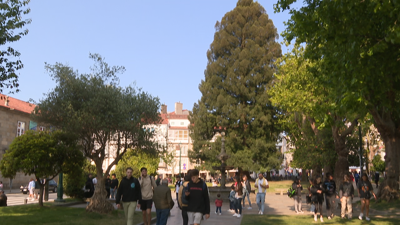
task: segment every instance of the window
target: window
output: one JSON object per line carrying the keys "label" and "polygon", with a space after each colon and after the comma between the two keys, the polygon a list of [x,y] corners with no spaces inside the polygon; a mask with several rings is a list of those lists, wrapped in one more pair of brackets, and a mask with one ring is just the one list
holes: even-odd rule
{"label": "window", "polygon": [[39,131],[44,131],[45,129],[45,127],[44,126],[40,126],[39,129]]}
{"label": "window", "polygon": [[170,130],[168,134],[168,136],[169,140],[174,141],[179,141],[179,140],[183,141],[187,141],[188,137],[188,131],[186,130]]}
{"label": "window", "polygon": [[184,122],[181,122],[180,125],[184,125]]}
{"label": "window", "polygon": [[23,135],[25,131],[25,122],[18,121],[17,132],[17,137]]}
{"label": "window", "polygon": [[171,122],[171,125],[175,125],[175,122]]}

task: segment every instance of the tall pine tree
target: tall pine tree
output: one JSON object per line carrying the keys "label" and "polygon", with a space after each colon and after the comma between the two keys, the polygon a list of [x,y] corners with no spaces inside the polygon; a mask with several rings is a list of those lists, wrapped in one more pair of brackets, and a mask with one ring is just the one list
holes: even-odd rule
{"label": "tall pine tree", "polygon": [[274,63],[281,55],[281,45],[276,41],[278,37],[277,30],[263,7],[258,3],[251,0],[239,0],[235,8],[224,16],[221,21],[216,23],[214,39],[207,53],[208,63],[205,72],[205,80],[201,81],[199,88],[202,94],[201,100],[195,105],[189,118],[191,122],[191,137],[193,141],[193,151],[191,155],[192,160],[200,160],[206,163],[206,169],[210,169],[210,165],[220,164],[216,157],[220,149],[220,141],[218,140],[214,143],[210,143],[213,133],[213,126],[219,126],[226,127],[226,149],[230,157],[227,164],[245,170],[264,170],[278,167],[281,162],[277,153],[276,147],[279,131],[276,125],[276,111],[271,105],[268,92],[273,80],[273,75],[276,69]]}

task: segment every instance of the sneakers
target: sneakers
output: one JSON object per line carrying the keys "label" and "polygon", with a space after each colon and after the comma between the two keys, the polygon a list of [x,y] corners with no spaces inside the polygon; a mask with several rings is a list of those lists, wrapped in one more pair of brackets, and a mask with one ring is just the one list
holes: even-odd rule
{"label": "sneakers", "polygon": [[294,212],[297,214],[299,214],[299,212],[297,211]]}
{"label": "sneakers", "polygon": [[314,217],[314,221],[317,222],[318,221],[317,216],[315,213]]}
{"label": "sneakers", "polygon": [[221,213],[218,214],[221,215]]}
{"label": "sneakers", "polygon": [[258,211],[258,214],[261,214],[261,211]]}
{"label": "sneakers", "polygon": [[366,217],[366,221],[370,221],[370,218],[368,217]]}
{"label": "sneakers", "polygon": [[331,216],[328,216],[328,220],[331,220],[332,219]]}
{"label": "sneakers", "polygon": [[359,218],[358,216],[359,220],[362,220],[363,214],[364,213],[360,213]]}
{"label": "sneakers", "polygon": [[263,213],[264,212],[260,211],[260,215],[263,215]]}
{"label": "sneakers", "polygon": [[217,214],[217,212],[214,213]]}
{"label": "sneakers", "polygon": [[299,211],[299,213],[304,214],[304,211]]}
{"label": "sneakers", "polygon": [[322,222],[324,222],[323,219],[322,215],[320,218],[321,223]]}
{"label": "sneakers", "polygon": [[249,210],[253,208],[251,207],[246,208],[249,209]]}
{"label": "sneakers", "polygon": [[239,218],[242,216],[239,214],[236,216]]}
{"label": "sneakers", "polygon": [[240,214],[235,214],[237,213],[233,214],[233,216],[238,216]]}

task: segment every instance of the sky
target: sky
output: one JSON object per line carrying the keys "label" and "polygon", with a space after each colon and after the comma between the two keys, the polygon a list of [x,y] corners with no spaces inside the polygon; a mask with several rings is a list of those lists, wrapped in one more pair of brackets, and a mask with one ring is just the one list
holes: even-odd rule
{"label": "sky", "polygon": [[[204,73],[207,63],[206,53],[213,40],[215,31],[214,26],[228,12],[235,8],[237,0],[161,0],[156,1],[120,0],[109,1],[81,0],[56,1],[52,0],[34,0],[29,3],[31,12],[23,18],[30,18],[33,22],[25,27],[30,30],[28,35],[22,37],[21,41],[5,45],[13,47],[21,53],[20,59],[24,65],[24,69],[18,70],[19,76],[20,92],[8,95],[15,98],[25,101],[32,99],[37,102],[44,98],[44,94],[52,90],[56,85],[44,68],[45,63],[53,64],[57,62],[69,65],[81,73],[89,73],[93,62],[89,57],[89,53],[99,53],[109,65],[124,66],[126,69],[125,73],[119,75],[121,87],[134,84],[154,96],[158,96],[161,103],[168,105],[168,111],[173,111],[175,102],[183,102],[183,108],[191,110],[193,105],[202,97],[198,87],[204,77]],[[273,6],[277,0],[259,0],[258,2],[263,6],[280,34],[285,28],[284,24],[290,17],[286,12],[274,14]],[[282,53],[288,52],[288,47],[282,45]],[[2,94],[8,94],[9,90],[5,89]],[[279,43],[284,40],[280,36]]]}

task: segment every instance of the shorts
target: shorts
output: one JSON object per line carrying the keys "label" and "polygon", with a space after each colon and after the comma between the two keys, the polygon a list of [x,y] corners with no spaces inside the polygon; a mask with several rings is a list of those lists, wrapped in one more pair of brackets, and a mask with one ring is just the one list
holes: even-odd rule
{"label": "shorts", "polygon": [[148,209],[151,209],[152,207],[153,200],[151,199],[149,200],[141,200],[139,201],[140,207],[141,210],[144,211]]}
{"label": "shorts", "polygon": [[189,223],[190,224],[200,224],[201,220],[202,220],[203,214],[199,212],[186,212],[188,213]]}
{"label": "shorts", "polygon": [[29,191],[30,195],[33,195],[34,193],[34,189],[30,189]]}

